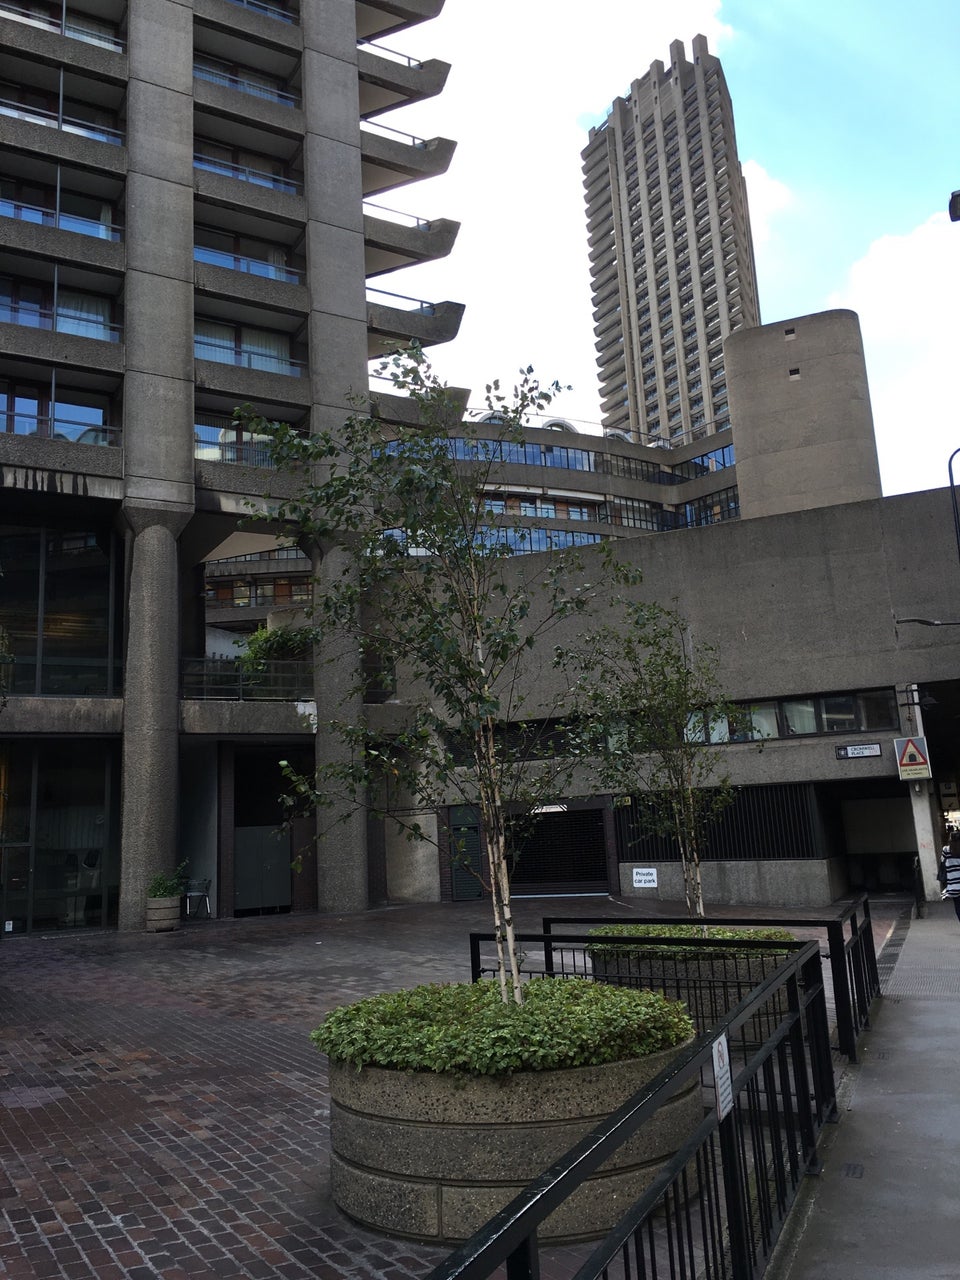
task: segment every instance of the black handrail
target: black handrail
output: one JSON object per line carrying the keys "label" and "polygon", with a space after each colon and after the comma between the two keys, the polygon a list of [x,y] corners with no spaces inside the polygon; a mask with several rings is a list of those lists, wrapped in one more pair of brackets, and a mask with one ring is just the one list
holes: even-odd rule
{"label": "black handrail", "polygon": [[[840,905],[832,915],[789,916],[705,917],[701,922],[708,925],[735,926],[822,928],[826,929],[836,1015],[838,1049],[853,1063],[858,1062],[858,1041],[861,1031],[870,1027],[870,1012],[873,1000],[882,995],[872,925],[869,900],[865,893]],[[690,925],[690,916],[576,917],[543,917],[542,927],[545,934],[552,934],[555,925],[604,925],[627,924]],[[547,950],[548,969],[552,962],[552,950]]]}
{"label": "black handrail", "polygon": [[[714,1107],[582,1267],[575,1280],[591,1280],[606,1273],[608,1261],[631,1238],[648,1229],[653,1210],[685,1180],[692,1160],[709,1162],[714,1176],[721,1171],[724,1191],[722,1197],[701,1184],[698,1193],[710,1200],[698,1230],[709,1230],[712,1247],[728,1253],[732,1280],[752,1279],[768,1254],[805,1173],[818,1169],[816,1138],[824,1122],[836,1118],[836,1102],[818,944],[785,944],[791,953],[712,1030],[681,1051],[675,1061],[531,1184],[428,1276],[427,1280],[486,1280],[505,1264],[508,1280],[536,1280],[540,1272],[536,1233],[540,1224],[623,1144],[686,1082],[711,1070],[716,1039],[725,1035],[729,1043],[750,1044],[747,1028],[754,1026],[773,1001],[779,1010],[777,1024],[759,1047],[750,1047],[732,1081],[734,1106],[723,1118]],[[747,1153],[772,1158],[775,1195],[743,1166]],[[471,935],[471,950],[481,942],[492,940],[492,935]],[[771,1114],[766,1128],[756,1120],[764,1106]],[[691,1200],[684,1190],[684,1211],[689,1217]],[[663,1275],[687,1275],[682,1266]],[[786,1009],[778,996],[786,991]]]}

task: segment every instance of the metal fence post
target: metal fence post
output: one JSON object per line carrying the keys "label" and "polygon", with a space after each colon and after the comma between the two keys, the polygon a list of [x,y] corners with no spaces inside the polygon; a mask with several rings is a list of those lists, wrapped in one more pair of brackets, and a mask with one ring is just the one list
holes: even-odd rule
{"label": "metal fence post", "polygon": [[731,1273],[732,1280],[752,1280],[753,1270],[749,1249],[737,1126],[739,1102],[731,1110],[720,1123],[718,1127],[724,1190],[724,1196],[729,1234]]}
{"label": "metal fence post", "polygon": [[827,928],[829,953],[833,986],[834,1003],[837,1022],[838,1046],[851,1062],[857,1062],[857,1033],[854,1021],[848,971],[846,962],[844,933],[842,920],[829,921]]}
{"label": "metal fence post", "polygon": [[506,1260],[506,1280],[540,1280],[539,1254],[535,1236],[527,1236],[509,1255]]}

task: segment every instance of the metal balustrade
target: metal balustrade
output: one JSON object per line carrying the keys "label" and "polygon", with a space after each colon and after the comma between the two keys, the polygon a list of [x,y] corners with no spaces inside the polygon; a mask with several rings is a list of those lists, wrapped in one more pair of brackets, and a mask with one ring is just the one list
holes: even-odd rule
{"label": "metal balustrade", "polygon": [[269,0],[226,0],[228,2],[279,21],[294,25],[299,25],[299,14],[278,4],[269,3]]}
{"label": "metal balustrade", "polygon": [[114,427],[103,424],[92,424],[88,421],[74,420],[57,415],[53,416],[32,415],[8,411],[7,415],[0,415],[0,421],[4,416],[8,422],[12,420],[13,429],[9,434],[97,446],[119,447],[122,442],[122,433],[119,427]]}
{"label": "metal balustrade", "polygon": [[101,222],[91,218],[26,203],[12,199],[0,199],[0,215],[37,225],[57,228],[92,237],[116,242],[122,239],[122,228],[117,224]]}
{"label": "metal balustrade", "polygon": [[[679,1149],[657,1172],[648,1188],[598,1245],[573,1247],[563,1256],[562,1269],[576,1280],[751,1280],[761,1276],[806,1173],[818,1171],[817,1141],[824,1124],[836,1118],[837,1111],[819,947],[814,942],[773,944],[768,975],[645,1087],[555,1163],[428,1276],[427,1280],[484,1280],[505,1274],[511,1280],[533,1280],[541,1274],[537,1228],[602,1165],[612,1158],[690,1079],[699,1079],[706,1113],[694,1132],[678,1135]],[[548,955],[558,940],[545,933],[520,938],[528,974]],[[471,935],[471,955],[494,940],[493,934]],[[648,940],[668,951],[678,940]],[[563,941],[588,943],[585,935]]]}
{"label": "metal balustrade", "polygon": [[265,701],[305,702],[314,697],[312,665],[307,661],[272,661],[255,670],[246,669],[237,659],[185,659],[182,664],[181,679],[182,698],[189,700]]}
{"label": "metal balustrade", "polygon": [[104,125],[81,119],[59,112],[33,106],[27,107],[12,99],[0,98],[0,115],[58,129],[96,140],[122,146],[123,135],[120,130]]}

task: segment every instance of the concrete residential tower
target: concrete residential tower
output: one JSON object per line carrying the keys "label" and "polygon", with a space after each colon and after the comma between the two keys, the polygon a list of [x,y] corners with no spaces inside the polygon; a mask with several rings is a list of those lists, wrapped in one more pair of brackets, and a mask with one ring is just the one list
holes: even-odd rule
{"label": "concrete residential tower", "polygon": [[[0,618],[14,655],[0,727],[0,842],[3,846],[2,919],[5,932],[143,922],[145,888],[154,873],[188,858],[192,876],[211,879],[214,907],[225,913],[316,906],[354,910],[367,904],[363,831],[348,862],[339,844],[291,880],[291,850],[277,848],[277,760],[313,751],[313,736],[298,709],[313,689],[255,702],[220,680],[205,648],[204,564],[264,546],[235,536],[250,500],[262,500],[272,482],[261,440],[245,438],[230,416],[240,403],[306,432],[339,424],[368,386],[368,361],[415,338],[425,345],[453,338],[463,309],[455,303],[419,304],[367,287],[367,279],[450,252],[457,225],[396,214],[367,200],[447,168],[455,143],[414,138],[373,118],[442,89],[449,67],[392,53],[404,30],[437,15],[444,0],[78,0],[75,4],[0,2],[0,467],[2,471]],[[380,397],[381,417],[410,412],[400,397]]]}
{"label": "concrete residential tower", "polygon": [[737,152],[732,106],[719,60],[708,51],[706,39],[700,34],[693,39],[693,61],[687,61],[681,40],[671,43],[669,66],[655,60],[647,74],[632,83],[629,96],[615,99],[606,122],[591,130],[583,158],[595,327],[604,431],[622,433],[638,443],[677,446],[724,428],[729,422],[722,342],[732,331],[760,324],[747,200]]}

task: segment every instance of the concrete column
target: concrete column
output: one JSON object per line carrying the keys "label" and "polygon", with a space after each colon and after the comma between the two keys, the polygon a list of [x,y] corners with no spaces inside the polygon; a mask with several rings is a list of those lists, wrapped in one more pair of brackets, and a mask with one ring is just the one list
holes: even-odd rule
{"label": "concrete column", "polygon": [[[367,819],[366,810],[346,802],[317,810],[317,882],[319,911],[333,913],[365,910],[368,905],[367,865]],[[363,704],[359,684],[359,664],[355,638],[347,635],[327,646],[318,657],[315,679],[318,730],[315,743],[317,768],[349,758],[350,750],[337,733],[325,732],[325,725],[334,720],[357,725],[363,717]],[[343,549],[332,545],[315,566],[316,589],[322,592],[324,582],[340,579],[347,564]]]}
{"label": "concrete column", "polygon": [[940,889],[936,878],[941,844],[940,822],[937,810],[934,784],[927,780],[909,784],[911,806],[925,896],[928,901],[939,898]]}
{"label": "concrete column", "polygon": [[122,857],[119,928],[132,929],[143,927],[147,883],[159,870],[170,871],[178,864],[178,740],[179,736],[178,555],[177,540],[188,515],[129,505],[124,512],[128,526],[129,588],[125,672],[121,838]]}
{"label": "concrete column", "polygon": [[[309,354],[312,394],[311,429],[336,431],[354,409],[354,396],[366,396],[368,386],[365,281],[355,7],[332,0],[317,0],[301,7],[303,42],[304,179],[308,221],[306,231],[307,285],[310,291]],[[366,812],[345,805],[339,810],[319,811],[316,868],[320,912],[360,911],[368,906]],[[354,637],[345,637],[321,654],[316,675],[317,724],[316,755],[318,766],[344,757],[344,746],[337,735],[325,732],[324,725],[333,719],[359,724],[364,710],[359,689],[359,657]],[[333,545],[314,561],[318,583],[339,577],[345,565],[344,551]]]}
{"label": "concrete column", "polygon": [[172,0],[129,0],[130,72],[127,99],[128,157],[126,200],[124,319],[125,367],[124,392],[125,494],[150,507],[192,508],[194,500],[193,424],[193,75],[193,6]]}

